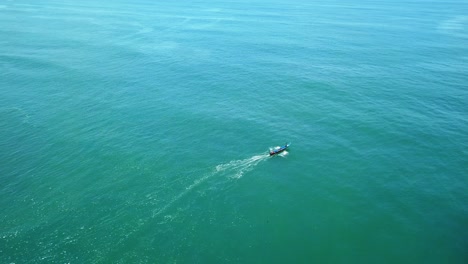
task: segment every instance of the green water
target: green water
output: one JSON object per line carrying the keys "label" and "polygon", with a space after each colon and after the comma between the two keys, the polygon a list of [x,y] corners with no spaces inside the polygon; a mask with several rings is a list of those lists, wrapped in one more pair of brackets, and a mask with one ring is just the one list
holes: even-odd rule
{"label": "green water", "polygon": [[[468,263],[468,85],[468,4],[464,1],[293,1],[154,2],[150,1],[0,1],[0,263]],[[278,157],[268,157],[268,149],[292,141],[289,151]]]}

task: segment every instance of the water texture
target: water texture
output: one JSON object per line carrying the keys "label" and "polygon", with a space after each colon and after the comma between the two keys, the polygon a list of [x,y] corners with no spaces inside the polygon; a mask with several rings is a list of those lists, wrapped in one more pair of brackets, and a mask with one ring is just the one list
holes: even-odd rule
{"label": "water texture", "polygon": [[[105,1],[0,0],[0,263],[468,263],[468,3],[464,1],[298,1]],[[268,149],[292,141],[291,149],[280,156],[268,157]]]}

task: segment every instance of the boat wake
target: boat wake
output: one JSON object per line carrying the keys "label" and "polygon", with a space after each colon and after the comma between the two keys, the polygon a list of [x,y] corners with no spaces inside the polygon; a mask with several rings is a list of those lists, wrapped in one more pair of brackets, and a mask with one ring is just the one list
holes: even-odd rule
{"label": "boat wake", "polygon": [[267,160],[270,156],[267,154],[259,154],[246,159],[229,161],[231,162],[218,165],[210,172],[206,174],[189,185],[178,194],[168,201],[161,207],[153,210],[151,217],[146,221],[141,222],[134,232],[127,234],[126,237],[116,243],[112,250],[102,257],[100,262],[106,262],[103,260],[108,259],[116,258],[118,259],[122,257],[122,253],[124,249],[128,251],[131,247],[135,245],[140,236],[149,232],[152,226],[151,223],[154,223],[153,219],[160,217],[164,218],[163,222],[157,224],[162,224],[174,217],[165,213],[181,200],[188,195],[195,189],[213,177],[225,177],[229,179],[238,179],[250,171],[261,162]]}
{"label": "boat wake", "polygon": [[228,174],[229,177],[238,179],[242,177],[245,173],[251,170],[257,165],[261,162],[265,160],[270,156],[266,154],[262,154],[264,155],[256,155],[250,158],[242,160],[237,160],[229,162],[230,163],[223,164],[216,166],[215,173],[224,173]]}
{"label": "boat wake", "polygon": [[285,157],[290,153],[288,151],[284,151],[278,154],[277,155],[281,157]]}
{"label": "boat wake", "polygon": [[213,171],[196,180],[190,185],[161,208],[154,210],[152,216],[153,218],[158,216],[165,212],[168,209],[175,203],[185,196],[195,188],[205,182],[209,179],[216,176],[223,176],[223,175],[232,179],[237,179],[241,178],[244,174],[250,171],[261,162],[269,158],[269,154],[261,154],[259,155],[255,155],[249,158],[241,160],[234,160],[224,164],[217,165]]}

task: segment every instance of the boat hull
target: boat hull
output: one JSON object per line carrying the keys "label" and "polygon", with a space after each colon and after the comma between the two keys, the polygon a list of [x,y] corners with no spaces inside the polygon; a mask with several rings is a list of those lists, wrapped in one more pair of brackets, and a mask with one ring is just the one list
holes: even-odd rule
{"label": "boat hull", "polygon": [[270,156],[273,156],[282,152],[286,150],[289,146],[289,144],[284,146],[283,146],[278,149],[276,149],[269,152]]}

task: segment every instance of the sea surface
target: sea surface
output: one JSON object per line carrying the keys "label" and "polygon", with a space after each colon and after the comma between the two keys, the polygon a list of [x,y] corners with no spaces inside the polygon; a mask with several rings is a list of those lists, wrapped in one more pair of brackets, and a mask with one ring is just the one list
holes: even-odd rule
{"label": "sea surface", "polygon": [[[152,1],[0,0],[0,263],[438,263],[468,264],[468,2],[453,0],[359,1],[355,0],[311,1],[286,0]],[[291,141],[290,150],[279,156],[268,157],[268,149]]]}

